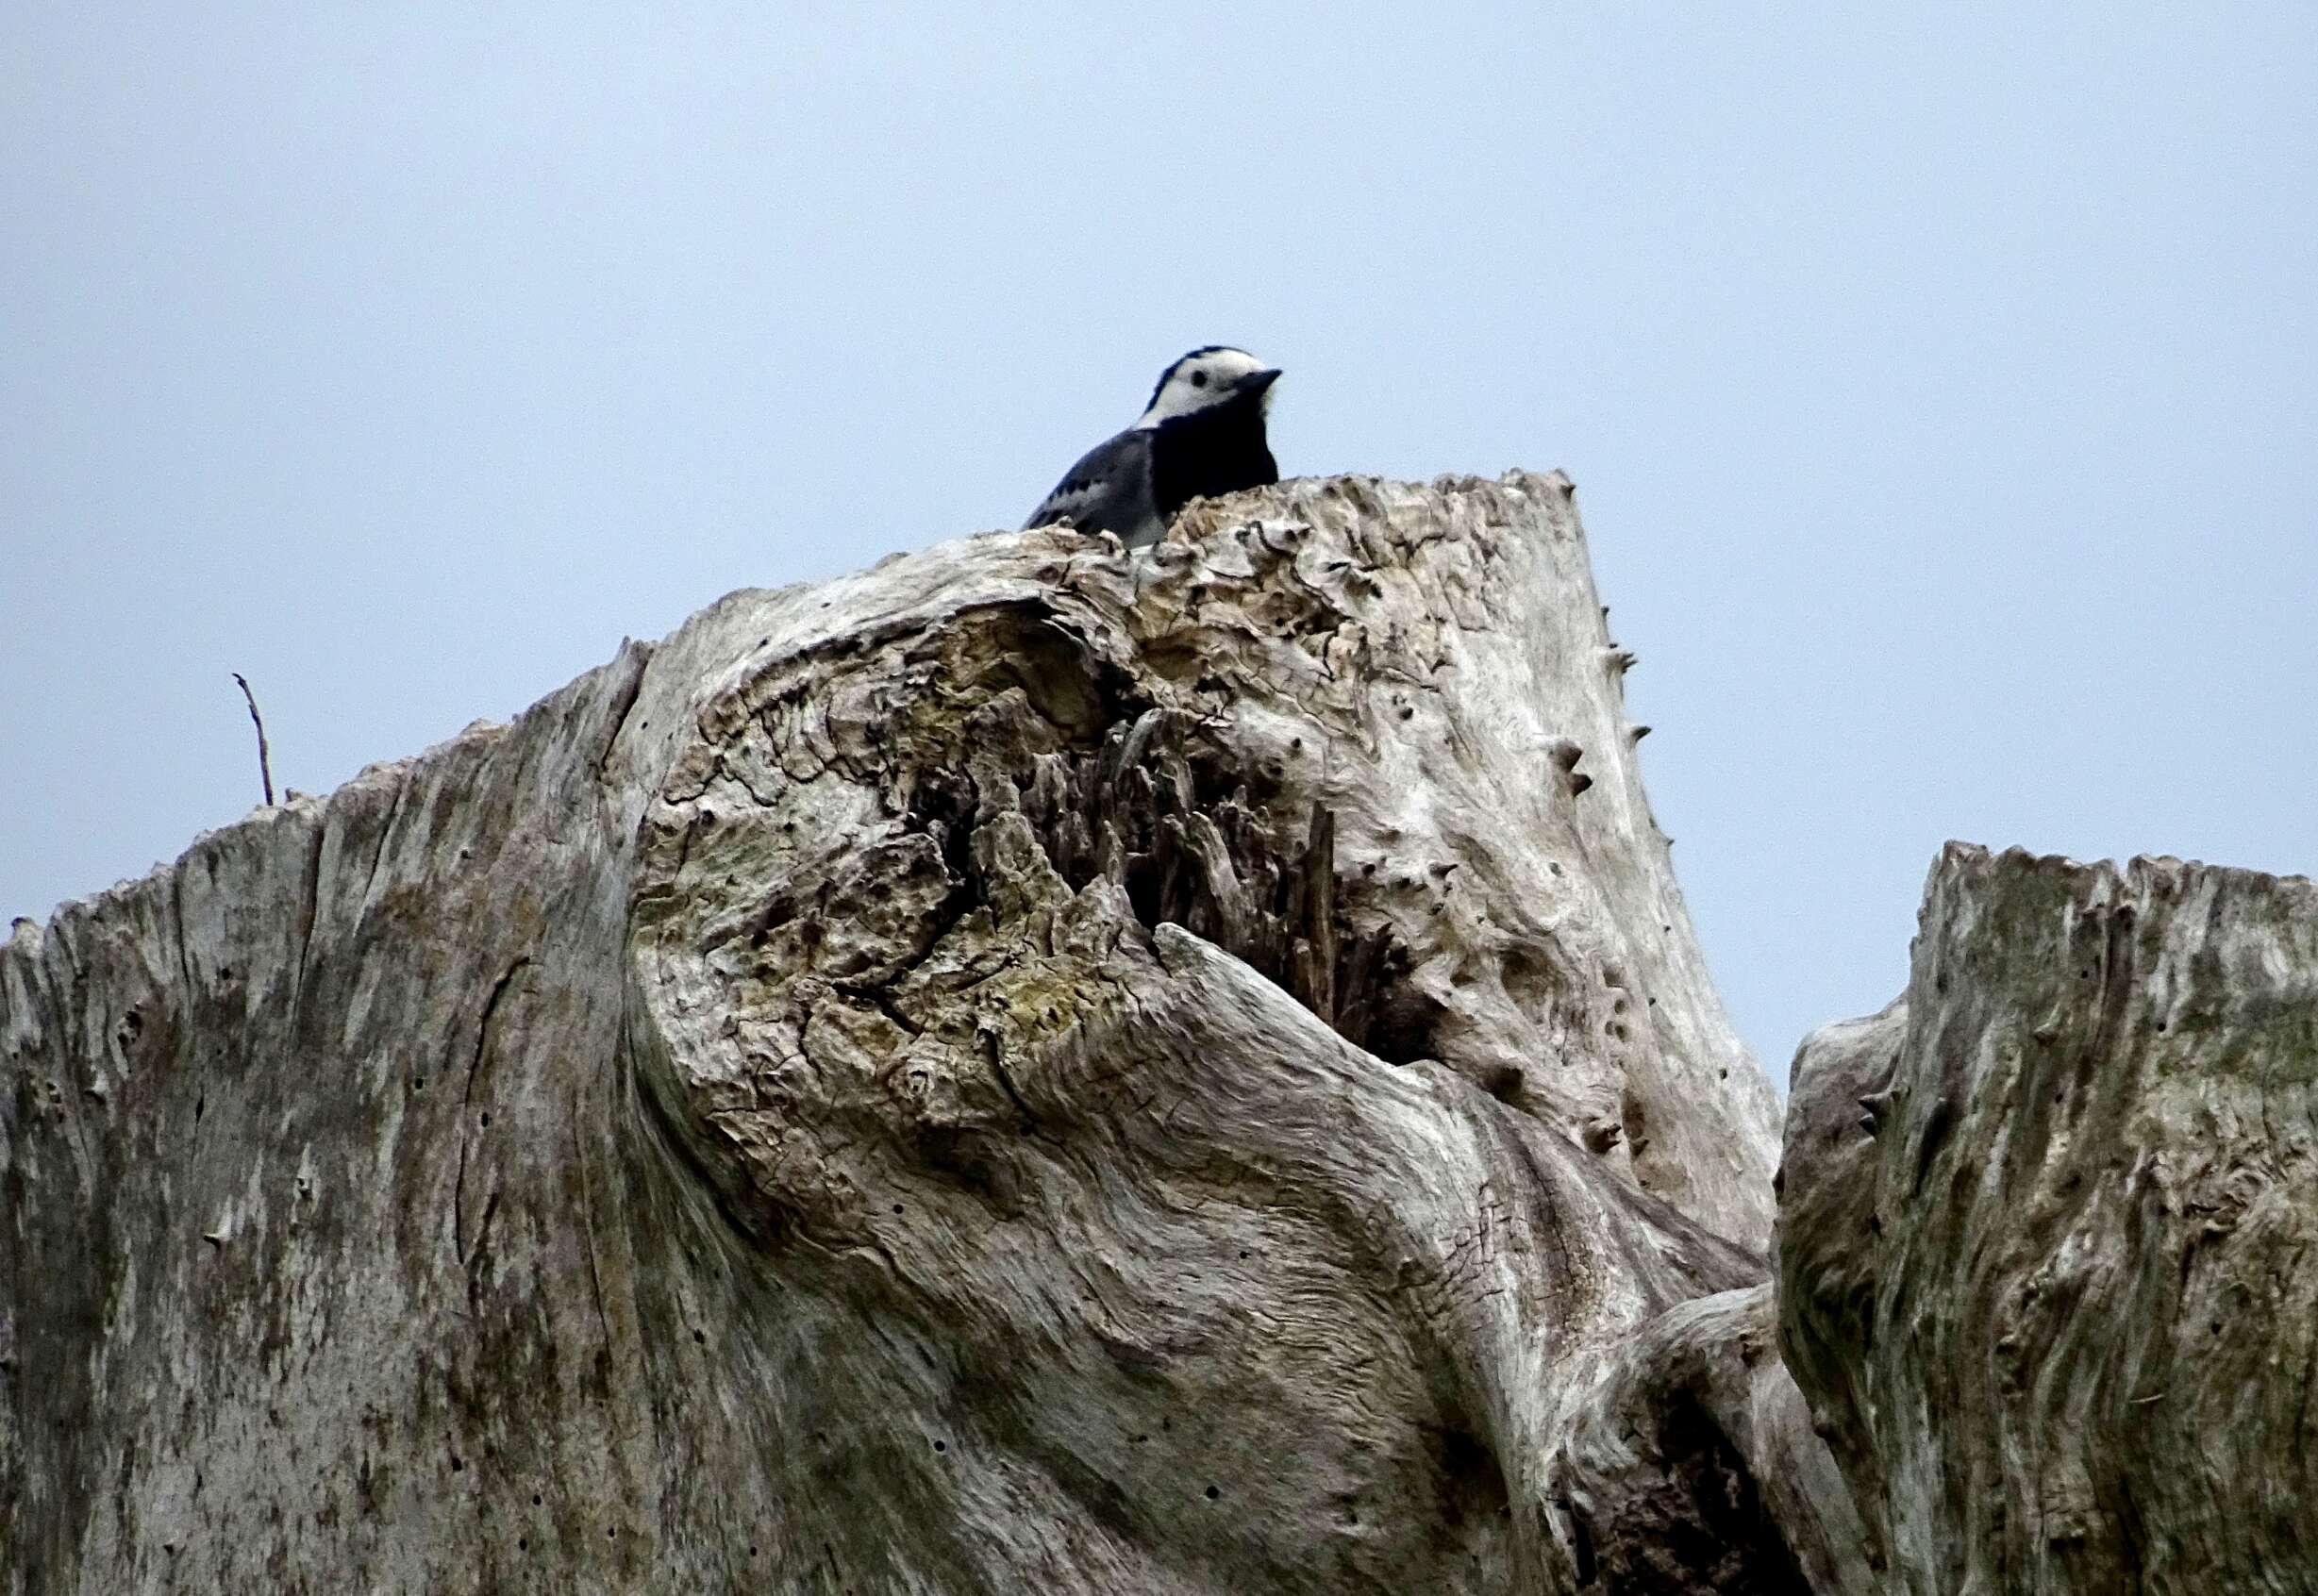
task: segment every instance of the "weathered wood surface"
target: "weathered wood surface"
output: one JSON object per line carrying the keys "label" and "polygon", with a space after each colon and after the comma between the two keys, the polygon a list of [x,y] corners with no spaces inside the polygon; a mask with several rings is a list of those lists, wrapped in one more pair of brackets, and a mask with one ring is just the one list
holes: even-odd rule
{"label": "weathered wood surface", "polygon": [[1790,1364],[1826,1425],[1894,1589],[1915,1592],[2218,1593],[2318,1591],[2318,1464],[2310,1409],[2318,1360],[2318,888],[2307,880],[2148,858],[2120,869],[1952,844],[1932,871],[1907,993],[1878,1016],[1821,1030],[1799,1055],[1785,1132],[1779,1248],[1782,1337]]}
{"label": "weathered wood surface", "polygon": [[739,593],[499,726],[204,838],[174,867],[20,929],[0,956],[0,1552],[9,1591],[275,1588],[1208,1592],[1865,1590],[1862,1531],[1776,1355],[1765,1261],[1776,1101],[1721,1015],[1642,790],[1620,682],[1565,480],[1517,474],[1498,483],[1298,482],[1200,508],[1142,561],[1055,530],[967,539],[822,587]]}

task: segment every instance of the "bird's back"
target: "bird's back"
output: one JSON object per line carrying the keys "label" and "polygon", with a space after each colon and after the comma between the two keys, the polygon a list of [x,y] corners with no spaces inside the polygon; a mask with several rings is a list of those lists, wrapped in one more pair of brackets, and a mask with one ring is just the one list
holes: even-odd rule
{"label": "bird's back", "polygon": [[1154,497],[1152,434],[1147,430],[1129,430],[1114,436],[1083,456],[1025,522],[1026,528],[1050,524],[1067,518],[1081,532],[1111,531],[1131,548],[1158,542],[1166,524]]}

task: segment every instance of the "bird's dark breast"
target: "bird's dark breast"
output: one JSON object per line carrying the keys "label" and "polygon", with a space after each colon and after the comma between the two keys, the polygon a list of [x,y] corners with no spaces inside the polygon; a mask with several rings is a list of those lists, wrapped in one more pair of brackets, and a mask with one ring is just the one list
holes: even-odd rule
{"label": "bird's dark breast", "polygon": [[1279,474],[1267,443],[1263,411],[1259,404],[1250,401],[1182,417],[1160,425],[1152,442],[1152,476],[1155,504],[1161,520],[1170,522],[1189,500],[1277,482]]}

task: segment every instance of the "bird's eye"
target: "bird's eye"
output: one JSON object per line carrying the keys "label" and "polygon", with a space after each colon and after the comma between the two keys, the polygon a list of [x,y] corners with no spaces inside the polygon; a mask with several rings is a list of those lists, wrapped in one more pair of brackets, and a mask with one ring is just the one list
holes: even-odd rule
{"label": "bird's eye", "polygon": [[1209,381],[1208,374],[1204,372],[1194,372],[1191,377],[1192,384],[1195,387],[1202,388],[1206,387]]}

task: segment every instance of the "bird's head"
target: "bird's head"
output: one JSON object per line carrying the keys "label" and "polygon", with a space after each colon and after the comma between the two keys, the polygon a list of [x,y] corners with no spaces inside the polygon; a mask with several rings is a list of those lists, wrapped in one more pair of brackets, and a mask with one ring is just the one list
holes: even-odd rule
{"label": "bird's head", "polygon": [[1209,346],[1191,351],[1169,366],[1161,374],[1147,407],[1136,424],[1138,427],[1152,427],[1171,419],[1233,402],[1250,402],[1268,409],[1271,385],[1281,374],[1242,350],[1225,346]]}

